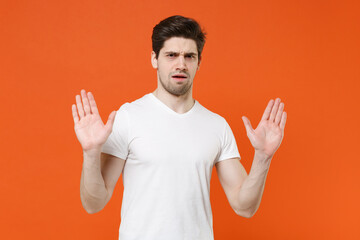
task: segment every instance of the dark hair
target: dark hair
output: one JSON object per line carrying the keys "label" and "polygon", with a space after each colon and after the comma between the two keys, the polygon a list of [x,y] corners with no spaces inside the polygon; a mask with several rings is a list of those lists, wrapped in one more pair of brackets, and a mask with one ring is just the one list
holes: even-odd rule
{"label": "dark hair", "polygon": [[164,42],[172,37],[182,37],[192,39],[196,42],[199,58],[200,59],[203,48],[205,43],[206,37],[205,38],[206,33],[202,30],[199,24],[193,19],[184,17],[179,15],[175,15],[167,18],[163,20],[153,28],[152,39],[152,48],[156,55],[157,60],[160,51],[164,44]]}

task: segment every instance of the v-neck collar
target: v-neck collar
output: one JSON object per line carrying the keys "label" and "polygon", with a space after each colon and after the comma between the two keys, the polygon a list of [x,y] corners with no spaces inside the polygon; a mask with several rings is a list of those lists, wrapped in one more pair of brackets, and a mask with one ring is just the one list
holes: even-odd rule
{"label": "v-neck collar", "polygon": [[195,102],[191,109],[184,113],[178,113],[173,110],[164,103],[159,99],[152,93],[148,93],[149,97],[152,99],[160,106],[165,110],[173,115],[180,117],[184,117],[189,115],[193,113],[195,111],[199,104],[197,100],[195,100]]}

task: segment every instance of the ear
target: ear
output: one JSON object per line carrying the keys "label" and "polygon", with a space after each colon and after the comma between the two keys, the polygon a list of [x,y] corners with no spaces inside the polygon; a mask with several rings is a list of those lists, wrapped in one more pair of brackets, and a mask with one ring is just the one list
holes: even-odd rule
{"label": "ear", "polygon": [[197,70],[199,70],[200,66],[200,64],[202,57],[200,55],[198,62]]}
{"label": "ear", "polygon": [[152,51],[151,56],[151,63],[154,69],[157,69],[158,65],[157,67],[157,62],[156,55],[154,51]]}

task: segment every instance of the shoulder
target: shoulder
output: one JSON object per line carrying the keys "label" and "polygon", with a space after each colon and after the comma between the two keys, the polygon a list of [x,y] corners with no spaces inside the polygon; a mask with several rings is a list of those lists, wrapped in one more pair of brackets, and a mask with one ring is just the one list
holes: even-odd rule
{"label": "shoulder", "polygon": [[140,111],[147,108],[146,107],[149,105],[149,94],[146,94],[140,98],[137,99],[133,101],[127,102],[120,106],[119,110],[117,111],[124,111],[128,113],[139,111]]}
{"label": "shoulder", "polygon": [[127,124],[127,126],[133,125],[135,122],[133,121],[139,119],[143,119],[147,116],[143,116],[146,114],[146,109],[148,109],[147,105],[148,105],[147,95],[144,95],[144,96],[136,100],[123,103],[116,112],[115,121],[115,126],[116,124],[124,126]]}
{"label": "shoulder", "polygon": [[214,122],[220,124],[225,124],[226,121],[225,118],[218,114],[210,110],[199,103],[198,102],[199,108],[199,113],[200,113],[202,117],[206,118],[208,122],[209,121]]}
{"label": "shoulder", "polygon": [[200,126],[200,128],[206,129],[210,132],[216,133],[216,135],[221,136],[224,131],[225,127],[226,129],[227,122],[225,118],[219,114],[212,111],[199,104],[199,109],[198,113],[199,119],[198,123]]}

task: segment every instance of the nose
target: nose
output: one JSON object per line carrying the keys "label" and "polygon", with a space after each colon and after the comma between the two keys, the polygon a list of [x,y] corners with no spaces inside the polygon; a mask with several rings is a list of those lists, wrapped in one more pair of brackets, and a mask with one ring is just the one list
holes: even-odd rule
{"label": "nose", "polygon": [[177,70],[186,70],[187,68],[185,58],[183,55],[180,55],[178,59],[177,68]]}

